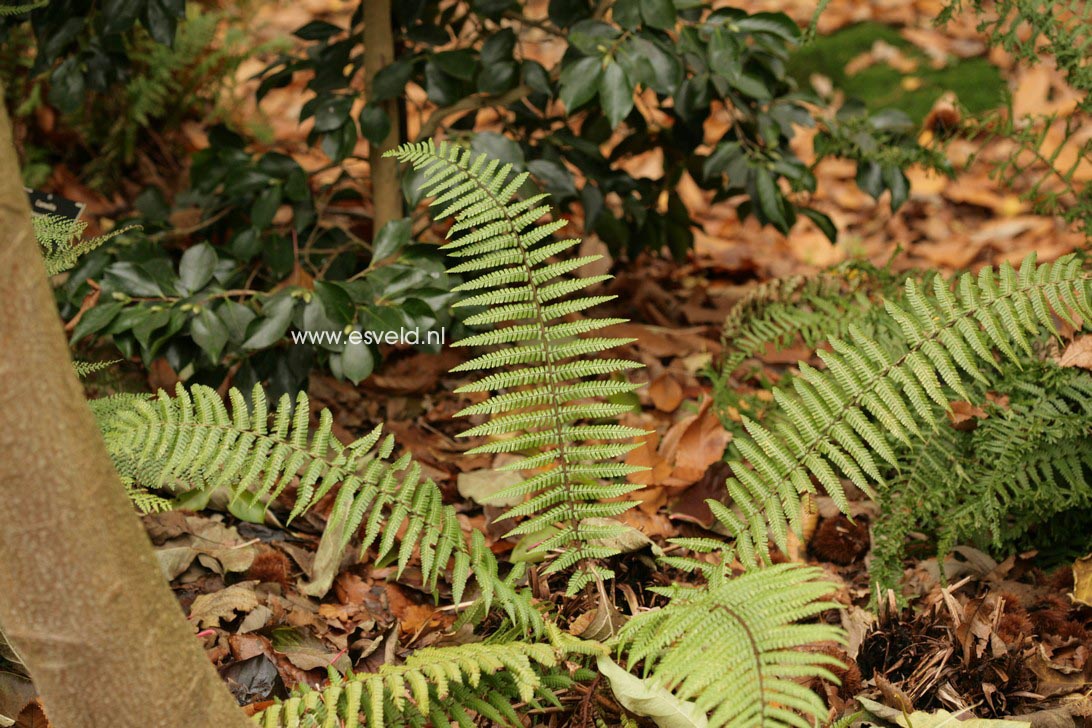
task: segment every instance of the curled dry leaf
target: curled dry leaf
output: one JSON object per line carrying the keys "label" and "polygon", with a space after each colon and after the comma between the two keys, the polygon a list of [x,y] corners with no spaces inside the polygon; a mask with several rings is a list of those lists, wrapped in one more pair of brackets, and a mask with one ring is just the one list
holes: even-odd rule
{"label": "curled dry leaf", "polygon": [[705,728],[708,724],[707,716],[692,702],[681,700],[669,691],[647,680],[643,680],[631,674],[604,654],[597,657],[597,667],[610,683],[612,691],[620,704],[633,714],[649,718],[660,728]]}
{"label": "curled dry leaf", "polygon": [[987,414],[982,408],[967,401],[956,401],[950,403],[950,408],[947,415],[953,429],[961,431],[970,431],[977,427],[978,420],[988,418]]}
{"label": "curled dry leaf", "polygon": [[191,606],[189,618],[199,628],[219,627],[222,621],[231,621],[237,617],[236,613],[245,614],[259,607],[259,600],[252,588],[258,582],[242,582],[217,592],[198,596]]}
{"label": "curled dry leaf", "polygon": [[1056,359],[1058,365],[1064,367],[1077,367],[1087,369],[1092,369],[1092,335],[1088,335],[1078,337],[1068,345],[1062,355]]}
{"label": "curled dry leaf", "polygon": [[649,395],[655,407],[664,412],[673,412],[678,408],[683,399],[683,390],[681,385],[670,372],[663,372],[649,384]]}
{"label": "curled dry leaf", "polygon": [[666,433],[660,447],[660,455],[674,465],[671,474],[665,485],[689,485],[701,478],[711,464],[721,460],[725,448],[732,436],[723,426],[711,408],[712,400],[707,397],[696,414],[688,416],[677,423]]}

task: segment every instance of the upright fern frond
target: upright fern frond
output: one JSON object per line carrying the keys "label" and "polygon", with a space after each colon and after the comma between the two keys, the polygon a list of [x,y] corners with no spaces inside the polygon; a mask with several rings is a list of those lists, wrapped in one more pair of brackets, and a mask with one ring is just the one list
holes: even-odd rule
{"label": "upright fern frond", "polygon": [[1055,315],[1077,327],[1075,316],[1092,321],[1092,291],[1078,259],[1072,255],[1037,267],[1033,255],[1026,258],[1018,272],[1006,264],[997,272],[985,267],[978,277],[962,275],[953,290],[943,278],[934,279],[931,291],[908,279],[902,305],[887,301],[886,310],[901,329],[905,344],[893,355],[856,327],[851,327],[847,340],[831,340],[832,351],[818,353],[827,368],[823,372],[801,363],[801,375],[793,380],[794,395],[778,389],[774,398],[786,417],[770,430],[748,419],[743,420],[749,437],[735,441],[739,451],[754,469],[734,461],[728,489],[740,514],[716,502],[710,502],[719,520],[736,536],[740,557],[748,563],[769,559],[767,539],[786,549],[788,529],[800,532],[801,496],[816,491],[815,479],[844,511],[849,510],[839,473],[867,493],[886,482],[880,466],[900,467],[894,445],[900,442],[907,446],[937,424],[936,412],[947,410],[951,399],[970,399],[963,377],[986,382],[983,367],[998,368],[995,350],[1005,359],[1017,361],[1022,354],[1032,355],[1032,337],[1055,332]]}
{"label": "upright fern frond", "polygon": [[299,393],[294,402],[285,394],[272,414],[260,385],[253,390],[250,407],[239,390],[230,390],[231,413],[216,390],[198,385],[189,390],[179,385],[173,398],[161,391],[156,399],[128,398],[97,412],[105,440],[119,472],[143,487],[174,491],[228,489],[236,498],[244,496],[257,501],[276,498],[292,482],[297,492],[290,520],[338,488],[328,527],[338,531],[343,546],[363,527],[361,553],[376,544],[379,560],[395,556],[399,575],[416,554],[427,587],[435,591],[440,577],[453,559],[452,587],[454,602],[459,603],[471,575],[475,576],[485,610],[495,603],[503,608],[513,623],[538,632],[542,620],[527,600],[518,595],[512,585],[520,570],[501,579],[496,561],[479,532],[467,546],[453,508],[443,505],[441,492],[430,479],[422,479],[420,466],[407,454],[391,461],[394,445],[393,436],[382,437],[382,426],[346,446],[332,435],[333,418],[329,410],[321,410],[318,427],[310,429],[307,394]]}
{"label": "upright fern frond", "polygon": [[304,689],[289,699],[265,709],[256,719],[263,728],[285,728],[303,725],[299,720],[308,715],[316,724],[342,727],[422,725],[445,726],[455,723],[468,728],[479,724],[474,718],[483,718],[498,726],[523,726],[522,722],[513,705],[519,701],[541,709],[543,703],[560,706],[554,693],[572,683],[567,673],[557,668],[569,655],[549,644],[512,641],[476,643],[417,650],[401,665],[383,665],[377,673],[342,676],[332,673],[331,684],[320,692]]}
{"label": "upright fern frond", "polygon": [[462,416],[487,415],[492,419],[461,434],[491,439],[470,453],[535,452],[511,469],[543,469],[540,473],[498,494],[498,498],[530,497],[507,512],[504,517],[527,518],[508,535],[528,535],[556,525],[558,532],[545,538],[532,550],[553,556],[544,573],[554,573],[580,563],[584,566],[569,579],[569,593],[575,593],[597,575],[609,578],[611,571],[592,562],[618,553],[601,543],[618,533],[622,528],[587,520],[615,517],[632,506],[632,502],[612,501],[640,487],[615,480],[640,468],[610,461],[637,446],[629,441],[643,433],[639,429],[598,422],[625,412],[629,406],[601,401],[606,396],[633,391],[637,385],[607,380],[576,381],[616,374],[640,365],[627,360],[584,358],[632,340],[598,336],[585,336],[622,320],[572,317],[614,296],[575,296],[578,292],[610,278],[606,275],[567,279],[562,276],[601,257],[591,256],[555,261],[554,257],[575,247],[579,240],[552,241],[551,236],[566,224],[563,220],[537,224],[549,211],[542,194],[519,200],[516,196],[529,174],[514,174],[512,166],[446,143],[436,146],[430,141],[404,145],[390,154],[424,173],[424,191],[436,197],[431,204],[441,209],[436,218],[455,216],[445,249],[454,257],[466,259],[449,271],[472,276],[456,290],[472,294],[455,305],[485,309],[466,318],[467,325],[505,326],[463,339],[456,346],[502,346],[472,359],[452,371],[502,370],[456,391],[461,392],[491,392],[493,396],[458,413]]}
{"label": "upright fern frond", "polygon": [[820,569],[787,563],[749,572],[737,578],[717,578],[704,588],[671,587],[661,590],[672,597],[668,606],[636,616],[623,626],[618,638],[619,650],[625,652],[630,666],[643,665],[643,673],[684,700],[693,700],[700,710],[709,713],[709,724],[714,728],[730,724],[739,728],[789,726],[808,728],[826,719],[827,709],[820,698],[802,684],[802,678],[820,678],[838,683],[829,669],[842,663],[826,654],[801,649],[814,642],[844,643],[844,631],[831,625],[798,623],[840,605],[823,599],[836,590],[835,584],[822,579]]}

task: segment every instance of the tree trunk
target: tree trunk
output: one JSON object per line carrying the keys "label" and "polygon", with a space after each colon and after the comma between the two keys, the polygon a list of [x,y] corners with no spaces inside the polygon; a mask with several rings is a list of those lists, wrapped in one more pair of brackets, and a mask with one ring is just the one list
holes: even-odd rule
{"label": "tree trunk", "polygon": [[[380,103],[391,122],[391,129],[381,144],[370,144],[369,159],[375,215],[374,224],[376,232],[387,222],[403,217],[403,198],[398,175],[398,165],[395,159],[382,158],[383,153],[397,146],[401,137],[399,108],[396,98]],[[364,4],[364,58],[366,89],[370,102],[372,83],[377,72],[394,61],[394,46],[392,26],[391,0],[362,0]]]}
{"label": "tree trunk", "polygon": [[0,102],[0,398],[0,625],[27,665],[53,728],[254,728],[220,680],[194,636],[159,569],[149,542],[115,472],[70,362],[66,341],[32,230],[29,205],[22,187],[8,114]]}

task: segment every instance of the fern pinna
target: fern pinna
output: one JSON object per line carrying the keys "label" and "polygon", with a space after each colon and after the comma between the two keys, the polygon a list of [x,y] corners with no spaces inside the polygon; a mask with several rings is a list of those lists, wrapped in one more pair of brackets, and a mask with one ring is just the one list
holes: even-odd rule
{"label": "fern pinna", "polygon": [[395,554],[399,575],[416,554],[427,587],[435,591],[440,577],[452,561],[452,590],[455,603],[460,602],[471,574],[476,578],[485,611],[494,603],[503,608],[514,623],[538,632],[542,618],[511,585],[522,575],[519,566],[505,578],[500,578],[498,566],[481,533],[475,532],[468,547],[452,507],[443,505],[441,492],[431,479],[422,479],[419,465],[406,454],[392,461],[394,436],[382,437],[382,426],[346,446],[332,435],[333,417],[323,408],[316,428],[309,427],[310,408],[306,394],[301,392],[294,401],[283,395],[272,418],[262,387],[255,386],[249,407],[241,391],[230,389],[231,413],[216,390],[199,385],[188,389],[179,384],[174,398],[161,391],[154,400],[128,396],[116,407],[109,398],[95,406],[108,448],[121,475],[147,487],[175,491],[229,489],[233,496],[259,501],[272,500],[298,477],[290,519],[306,511],[337,486],[337,492],[327,528],[340,536],[342,548],[363,524],[362,554],[378,543],[378,561]]}
{"label": "fern pinna", "polygon": [[491,420],[465,431],[462,436],[492,438],[470,453],[535,452],[508,469],[542,471],[498,494],[498,498],[530,496],[503,517],[528,517],[508,535],[532,535],[555,526],[531,551],[553,556],[543,573],[555,573],[581,562],[582,566],[569,579],[568,592],[573,594],[595,577],[610,577],[611,571],[593,561],[618,553],[603,541],[619,534],[623,527],[598,520],[617,516],[632,506],[632,502],[600,502],[618,498],[640,487],[615,480],[642,468],[611,461],[637,446],[633,439],[645,433],[637,428],[594,422],[628,411],[628,405],[607,403],[602,398],[634,391],[638,386],[627,382],[586,378],[611,375],[640,366],[632,360],[583,357],[627,343],[630,339],[586,335],[623,321],[615,318],[569,318],[614,296],[572,296],[611,277],[606,275],[565,279],[561,277],[602,257],[593,255],[552,262],[554,257],[579,245],[578,239],[554,241],[550,237],[567,223],[563,220],[534,225],[550,212],[545,193],[518,200],[516,194],[530,175],[513,173],[512,166],[457,146],[429,141],[402,146],[389,154],[419,170],[424,176],[423,188],[441,210],[435,217],[455,216],[446,249],[452,257],[467,259],[449,271],[473,276],[456,290],[473,293],[456,305],[485,309],[464,319],[467,325],[505,326],[460,340],[456,346],[503,346],[497,350],[479,355],[452,371],[505,369],[455,391],[495,393],[486,400],[461,410],[460,416],[491,416]]}
{"label": "fern pinna", "polygon": [[913,448],[915,441],[938,426],[937,412],[946,412],[952,399],[970,399],[964,376],[981,383],[989,382],[986,372],[1001,368],[996,357],[1016,362],[1033,356],[1032,341],[1043,333],[1056,333],[1055,316],[1078,328],[1077,319],[1092,320],[1089,278],[1073,255],[1039,266],[1030,255],[1017,271],[1008,265],[961,276],[954,287],[938,276],[928,288],[908,278],[901,303],[886,302],[886,311],[901,329],[902,341],[897,347],[883,346],[854,326],[845,340],[831,340],[831,351],[818,352],[827,369],[821,371],[802,363],[799,376],[793,379],[793,393],[778,389],[773,396],[784,416],[770,429],[748,419],[743,420],[749,436],[734,443],[751,468],[738,461],[731,463],[733,474],[727,485],[738,512],[711,501],[716,516],[736,537],[740,556],[747,564],[768,559],[768,540],[785,549],[789,528],[799,533],[802,495],[817,490],[813,477],[844,511],[848,509],[840,475],[870,494],[875,484],[888,490],[884,470],[901,468],[897,447]]}

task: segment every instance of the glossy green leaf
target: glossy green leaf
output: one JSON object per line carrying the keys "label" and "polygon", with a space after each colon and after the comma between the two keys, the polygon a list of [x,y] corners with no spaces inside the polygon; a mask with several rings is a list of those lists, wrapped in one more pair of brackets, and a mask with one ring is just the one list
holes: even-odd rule
{"label": "glossy green leaf", "polygon": [[296,300],[289,295],[282,295],[266,302],[262,309],[260,318],[256,319],[248,329],[248,337],[243,344],[244,349],[253,350],[267,348],[282,340],[290,322]]}
{"label": "glossy green leaf", "polygon": [[80,341],[85,337],[101,330],[111,323],[121,311],[124,304],[117,302],[110,302],[93,307],[85,312],[73,329],[72,336],[72,343]]}
{"label": "glossy green leaf", "polygon": [[380,144],[391,131],[391,120],[385,111],[377,105],[369,104],[361,112],[359,119],[362,133],[367,140],[374,144]]}
{"label": "glossy green leaf", "polygon": [[373,262],[382,261],[396,254],[410,242],[412,233],[412,222],[408,217],[387,222],[376,235],[372,245]]}
{"label": "glossy green leaf", "polygon": [[734,21],[733,25],[740,31],[750,33],[759,33],[777,36],[783,40],[790,42],[794,42],[798,40],[801,34],[800,29],[792,19],[783,13],[760,12]]}
{"label": "glossy green leaf", "polygon": [[613,129],[628,115],[634,106],[634,88],[621,65],[617,63],[611,63],[604,70],[599,82],[599,93],[604,111]]}
{"label": "glossy green leaf", "polygon": [[757,167],[755,171],[755,183],[757,198],[756,202],[765,219],[779,229],[782,233],[787,233],[789,225],[784,212],[781,193],[771,172],[763,167]]}
{"label": "glossy green leaf", "polygon": [[859,188],[867,193],[874,199],[878,199],[882,193],[884,188],[883,171],[881,165],[875,162],[863,161],[858,163],[856,178],[856,183]]}
{"label": "glossy green leaf", "polygon": [[211,361],[218,362],[223,349],[230,337],[227,327],[209,307],[202,307],[198,314],[190,322],[190,334],[194,341],[208,356]]}
{"label": "glossy green leaf", "polygon": [[676,11],[672,0],[640,0],[640,9],[641,15],[646,25],[656,28],[666,30],[674,28],[676,21]]}
{"label": "glossy green leaf", "polygon": [[590,100],[596,94],[603,71],[600,59],[593,57],[583,57],[563,67],[560,76],[560,98],[566,109],[571,113]]}
{"label": "glossy green leaf", "polygon": [[332,321],[342,326],[351,322],[355,314],[355,307],[348,293],[339,285],[335,282],[316,280],[314,291],[327,317]]}
{"label": "glossy green leaf", "polygon": [[369,376],[374,369],[375,363],[374,357],[369,347],[363,343],[358,344],[347,344],[340,357],[341,370],[342,376],[357,385]]}
{"label": "glossy green leaf", "polygon": [[892,212],[897,211],[908,198],[909,194],[909,181],[904,173],[897,165],[891,164],[885,164],[882,168],[882,178],[884,185],[891,191],[891,199],[890,201]]}
{"label": "glossy green leaf", "polygon": [[203,288],[212,278],[219,259],[214,249],[207,243],[201,243],[187,249],[181,258],[179,269],[179,283],[186,293],[195,293]]}

